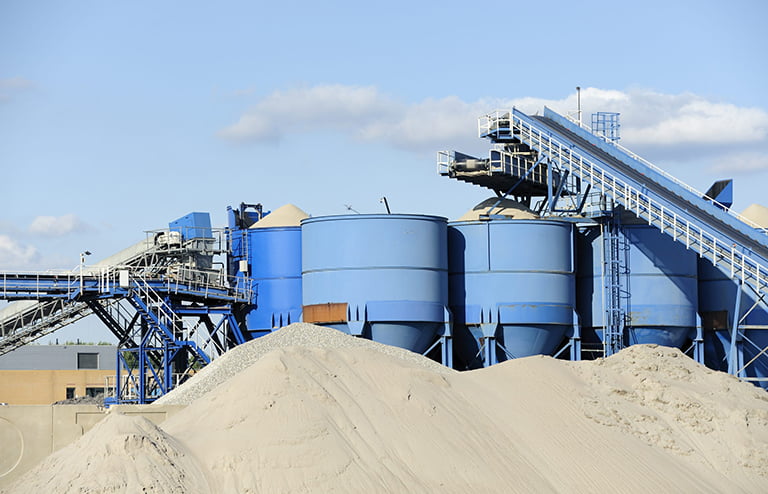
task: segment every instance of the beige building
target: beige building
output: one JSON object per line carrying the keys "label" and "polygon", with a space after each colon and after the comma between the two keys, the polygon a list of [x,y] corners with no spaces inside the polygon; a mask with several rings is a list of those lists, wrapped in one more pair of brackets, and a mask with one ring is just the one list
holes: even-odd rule
{"label": "beige building", "polygon": [[108,383],[113,384],[116,368],[116,347],[107,345],[27,345],[0,357],[0,403],[16,405],[50,404],[65,399],[99,395],[105,393]]}

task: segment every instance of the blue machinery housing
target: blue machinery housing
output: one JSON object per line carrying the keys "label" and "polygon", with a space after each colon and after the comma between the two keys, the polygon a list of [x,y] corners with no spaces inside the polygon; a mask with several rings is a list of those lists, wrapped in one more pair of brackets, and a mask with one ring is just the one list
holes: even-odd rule
{"label": "blue machinery housing", "polygon": [[[293,224],[280,224],[256,203],[228,209],[228,228],[212,229],[208,213],[191,213],[148,235],[147,240],[93,266],[85,266],[83,252],[79,269],[61,274],[2,273],[1,299],[23,301],[0,310],[0,353],[4,353],[94,312],[120,340],[115,402],[148,403],[172,389],[198,368],[234,346],[296,321],[322,324],[347,333],[422,353],[458,369],[471,369],[538,353],[577,360],[611,355],[629,344],[654,343],[680,348],[697,361],[768,389],[768,230],[732,213],[732,182],[718,181],[706,194],[700,193],[618,145],[618,114],[595,114],[591,130],[550,110],[535,118],[512,109],[481,116],[478,134],[493,143],[487,159],[452,151],[438,152],[439,174],[493,190],[500,200],[472,219],[450,222],[440,217],[406,214],[349,215],[309,218]],[[507,215],[498,204],[511,198],[532,214],[524,219]]]}
{"label": "blue machinery housing", "polygon": [[428,352],[436,341],[442,341],[442,361],[449,364],[452,356],[447,342],[450,336],[450,313],[448,309],[448,258],[446,219],[432,216],[385,214],[318,217],[302,221],[303,246],[302,250],[304,321],[331,326],[347,333],[422,353]]}
{"label": "blue machinery housing", "polygon": [[552,355],[567,335],[573,336],[573,330],[577,323],[575,295],[574,228],[572,223],[554,220],[498,220],[454,222],[449,227],[450,291],[450,306],[454,315],[454,341],[459,368],[473,368],[491,365],[504,360],[538,354]]}
{"label": "blue machinery housing", "polygon": [[301,228],[296,226],[279,226],[259,228],[257,220],[249,226],[230,224],[229,275],[237,280],[238,285],[247,286],[255,298],[253,302],[239,309],[237,314],[240,324],[252,338],[264,335],[278,328],[300,320],[302,303],[301,294],[302,281],[301,276]]}

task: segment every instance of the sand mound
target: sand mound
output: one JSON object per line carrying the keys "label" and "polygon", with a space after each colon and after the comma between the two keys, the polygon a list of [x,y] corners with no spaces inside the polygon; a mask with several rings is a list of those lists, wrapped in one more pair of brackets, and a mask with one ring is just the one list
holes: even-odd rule
{"label": "sand mound", "polygon": [[175,405],[188,404],[222,385],[235,375],[253,364],[273,350],[296,346],[311,348],[337,349],[346,348],[366,348],[374,350],[399,360],[403,360],[439,373],[453,373],[454,371],[412,352],[364,339],[353,337],[336,330],[307,323],[294,323],[267,335],[238,346],[223,355],[208,365],[183,385],[157,400],[157,404]]}
{"label": "sand mound", "polygon": [[76,493],[122,493],[131,494],[139,492],[156,493],[211,493],[206,478],[194,459],[178,442],[145,418],[111,413],[80,439],[50,456],[11,485],[6,492],[38,494],[47,492]]}
{"label": "sand mound", "polygon": [[308,214],[299,208],[292,204],[287,204],[273,211],[251,226],[252,229],[274,227],[300,226],[301,220],[307,218]]}
{"label": "sand mound", "polygon": [[[768,430],[764,418],[768,410],[765,392],[699,366],[676,351],[651,347],[634,347],[610,359],[596,362],[571,363],[536,356],[469,373],[435,373],[414,362],[401,361],[371,348],[324,349],[295,347],[272,351],[162,425],[194,452],[223,492],[493,492],[557,492],[612,491],[619,484],[629,492],[693,492],[764,491],[768,483],[763,461]],[[652,397],[636,398],[619,391],[614,381],[632,389],[641,382],[660,393],[667,405],[656,403]],[[708,417],[695,415],[709,406],[718,411]],[[710,423],[710,428],[699,428],[697,421]]]}
{"label": "sand mound", "polygon": [[613,358],[570,365],[575,372],[590,383],[589,394],[585,396],[583,411],[587,417],[599,423],[632,435],[652,446],[660,446],[681,455],[700,457],[725,472],[737,471],[741,466],[754,469],[757,474],[768,478],[768,393],[750,384],[741,382],[729,375],[700,366],[676,349],[653,345],[628,347]]}
{"label": "sand mound", "polygon": [[[66,482],[47,485],[79,486],[68,480],[90,472],[111,471],[111,485],[155,485],[163,479],[169,493],[184,480],[187,488],[204,486],[197,464],[216,492],[526,492],[768,492],[768,393],[698,365],[676,350],[653,346],[634,346],[610,358],[591,362],[567,362],[545,357],[529,357],[470,372],[437,371],[414,353],[408,359],[382,351],[376,344],[356,345],[347,337],[303,324],[261,339],[262,348],[255,342],[240,346],[255,352],[271,349],[255,358],[245,351],[217,362],[222,381],[201,374],[178,392],[198,381],[198,398],[161,425],[165,433],[145,425],[135,442],[148,446],[144,457],[159,451],[169,452],[130,468],[110,457],[126,458],[122,439],[107,427],[95,428],[74,445],[73,452],[51,456],[37,471],[45,480],[60,477]],[[307,329],[309,345],[278,346],[299,337],[299,328]],[[331,341],[341,336],[344,347],[317,347],[324,337]],[[99,452],[88,457],[88,464],[77,458],[93,447]],[[76,492],[76,486],[56,490]]]}
{"label": "sand mound", "polygon": [[475,206],[456,221],[473,221],[477,220],[482,216],[494,215],[495,216],[502,216],[508,219],[537,219],[540,217],[527,207],[516,201],[509,199],[500,199],[497,197],[491,197],[481,202]]}
{"label": "sand mound", "polygon": [[768,207],[758,204],[752,204],[745,209],[741,214],[744,217],[750,220],[756,224],[763,228],[768,228]]}

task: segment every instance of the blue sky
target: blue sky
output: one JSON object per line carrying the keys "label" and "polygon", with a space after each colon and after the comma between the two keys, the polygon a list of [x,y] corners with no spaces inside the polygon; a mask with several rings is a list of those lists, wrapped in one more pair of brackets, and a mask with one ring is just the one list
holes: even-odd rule
{"label": "blue sky", "polygon": [[192,211],[210,211],[215,225],[224,226],[226,205],[259,201],[269,209],[291,202],[313,215],[343,214],[347,204],[362,212],[383,212],[379,197],[387,196],[393,211],[458,216],[488,195],[481,189],[436,175],[435,151],[448,148],[484,155],[487,145],[475,137],[477,115],[514,104],[532,113],[547,104],[562,112],[575,110],[575,86],[581,86],[585,115],[598,110],[622,112],[622,143],[702,191],[718,178],[734,177],[737,211],[756,201],[765,205],[768,180],[768,30],[768,3],[760,0],[709,1],[577,2],[408,2],[196,2],[4,1],[0,5],[0,270],[70,269],[78,263],[78,254],[87,248],[99,260],[143,238],[143,231],[166,226],[168,221]]}

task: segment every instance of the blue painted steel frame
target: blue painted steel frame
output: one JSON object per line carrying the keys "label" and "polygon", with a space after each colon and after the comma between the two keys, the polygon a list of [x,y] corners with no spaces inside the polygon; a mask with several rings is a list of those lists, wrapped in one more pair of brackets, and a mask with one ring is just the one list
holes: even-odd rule
{"label": "blue painted steel frame", "polygon": [[[768,236],[761,234],[708,201],[698,196],[616,147],[574,124],[549,108],[545,108],[543,117],[559,125],[618,161],[629,173],[590,150],[581,147],[566,135],[541,120],[536,120],[515,109],[515,114],[530,125],[541,128],[565,141],[570,141],[573,148],[578,148],[582,154],[588,155],[622,180],[640,190],[651,199],[669,208],[710,234],[725,245],[737,244],[743,246],[762,263],[768,265]],[[724,233],[722,229],[731,229],[731,234]],[[637,179],[638,175],[643,178],[642,182]]]}

